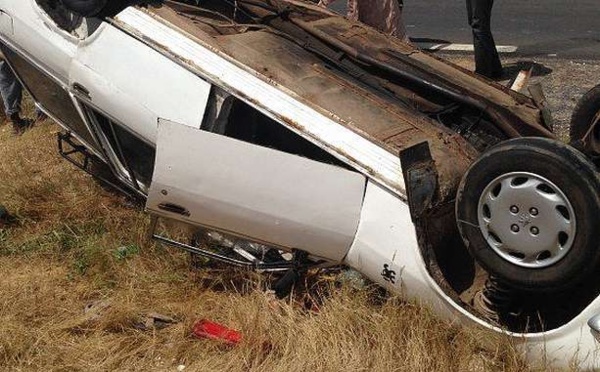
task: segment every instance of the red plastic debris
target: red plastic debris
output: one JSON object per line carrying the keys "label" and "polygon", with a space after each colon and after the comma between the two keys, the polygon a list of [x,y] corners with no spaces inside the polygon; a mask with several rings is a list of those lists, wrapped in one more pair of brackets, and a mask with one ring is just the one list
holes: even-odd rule
{"label": "red plastic debris", "polygon": [[236,345],[241,341],[242,337],[241,333],[235,330],[229,328],[218,323],[214,322],[204,319],[202,319],[195,323],[193,327],[193,335],[199,338],[205,338],[224,341],[226,343],[232,345]]}

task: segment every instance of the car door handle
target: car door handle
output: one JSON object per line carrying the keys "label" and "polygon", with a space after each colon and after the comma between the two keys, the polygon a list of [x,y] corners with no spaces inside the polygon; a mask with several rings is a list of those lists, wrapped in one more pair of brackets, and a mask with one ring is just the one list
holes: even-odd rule
{"label": "car door handle", "polygon": [[172,213],[178,214],[186,217],[190,217],[190,212],[184,207],[171,203],[162,203],[158,205],[159,209],[167,212]]}
{"label": "car door handle", "polygon": [[91,100],[91,98],[89,90],[82,85],[78,83],[74,83],[72,86],[74,91],[79,94]]}

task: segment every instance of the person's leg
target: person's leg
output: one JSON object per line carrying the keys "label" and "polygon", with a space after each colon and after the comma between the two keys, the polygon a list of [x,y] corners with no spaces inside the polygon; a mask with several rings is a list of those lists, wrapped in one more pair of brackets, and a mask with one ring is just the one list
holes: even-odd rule
{"label": "person's leg", "polygon": [[7,117],[13,117],[19,114],[21,107],[20,108],[22,97],[22,86],[15,76],[9,65],[4,61],[0,61],[0,92],[4,105]]}
{"label": "person's leg", "polygon": [[466,7],[468,19],[468,23],[470,27],[471,26],[473,21],[473,1],[475,0],[466,0]]}
{"label": "person's leg", "polygon": [[33,121],[21,118],[20,114],[23,88],[6,61],[0,61],[0,93],[4,102],[6,115],[12,123],[13,129],[16,134],[20,134],[22,133],[33,124]]}
{"label": "person's leg", "polygon": [[472,28],[475,53],[476,73],[492,78],[496,78],[500,76],[502,72],[502,66],[491,31],[491,15],[493,4],[493,0],[467,0],[467,10],[469,23]]}
{"label": "person's leg", "polygon": [[400,39],[406,42],[410,41],[406,32],[406,28],[403,19],[403,0],[385,0],[388,4],[389,11],[386,21],[386,28],[389,32],[385,32]]}
{"label": "person's leg", "polygon": [[347,18],[355,21],[359,21],[360,17],[359,2],[359,0],[348,0],[347,3]]}
{"label": "person's leg", "polygon": [[379,0],[376,2],[369,0],[355,0],[357,4],[358,16],[359,21],[379,30],[386,34],[394,36],[403,40],[406,40],[406,32],[402,18],[402,11],[397,0]]}

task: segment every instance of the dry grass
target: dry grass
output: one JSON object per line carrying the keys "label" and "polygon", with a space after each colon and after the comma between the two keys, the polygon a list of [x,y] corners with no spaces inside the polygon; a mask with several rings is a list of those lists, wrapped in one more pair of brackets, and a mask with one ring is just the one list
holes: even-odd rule
{"label": "dry grass", "polygon": [[[323,279],[318,287],[326,289],[317,312],[299,305],[300,294],[287,301],[276,302],[261,291],[265,278],[249,273],[211,270],[191,271],[186,254],[168,250],[144,241],[149,217],[125,199],[103,190],[89,177],[56,155],[54,134],[58,127],[46,122],[20,137],[13,137],[6,125],[0,128],[0,201],[19,217],[17,226],[0,228],[0,369],[24,371],[111,370],[175,371],[178,365],[186,365],[186,371],[498,371],[531,371],[506,339],[477,331],[458,327],[438,320],[425,309],[397,298],[378,298],[373,290],[358,290]],[[231,348],[215,341],[194,339],[190,335],[193,323],[204,317],[240,330],[244,338],[240,345]],[[161,330],[139,330],[140,316],[152,310],[178,319],[178,323]],[[117,248],[128,246],[130,255],[117,255]],[[97,305],[85,314],[84,308],[92,302]]]}

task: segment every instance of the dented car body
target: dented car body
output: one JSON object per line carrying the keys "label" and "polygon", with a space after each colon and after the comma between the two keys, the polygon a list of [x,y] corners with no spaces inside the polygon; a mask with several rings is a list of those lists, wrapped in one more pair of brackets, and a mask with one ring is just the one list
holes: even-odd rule
{"label": "dented car body", "polygon": [[[65,129],[59,138],[63,156],[84,155],[86,169],[89,158],[108,164],[123,188],[147,198],[147,210],[155,216],[225,233],[282,250],[305,253],[315,265],[347,264],[388,289],[428,303],[439,315],[508,333],[521,340],[529,356],[558,366],[568,364],[573,358],[583,366],[599,367],[593,330],[586,323],[600,312],[597,287],[566,276],[537,278],[578,252],[583,217],[574,222],[580,208],[561,181],[527,168],[501,170],[482,183],[484,191],[473,191],[469,184],[488,169],[485,158],[505,156],[496,145],[520,158],[555,147],[566,154],[556,162],[581,161],[587,167],[585,157],[555,142],[544,105],[369,28],[304,2],[243,0],[202,2],[200,6],[172,0],[153,7],[129,6],[106,18],[84,18],[45,0],[0,0],[0,36],[3,54],[41,108]],[[500,289],[509,300],[494,304],[495,320],[476,307],[476,297],[491,279],[507,282]],[[245,261],[204,251],[184,242],[169,239],[153,231],[153,237],[167,244],[243,266]],[[501,264],[518,273],[514,278],[474,254],[475,234]],[[504,249],[518,230],[530,231],[521,248]],[[552,294],[532,294],[522,277],[539,286],[558,287]],[[559,217],[548,218],[536,235],[536,218],[547,209],[558,211]],[[495,218],[503,202],[515,217]],[[579,296],[567,300],[563,289],[577,287]],[[529,147],[508,140],[536,137]],[[246,266],[269,269],[268,263],[250,260]],[[598,185],[595,175],[584,175],[592,190]],[[499,191],[502,187],[515,189],[513,200]],[[559,230],[542,243],[545,229]],[[528,203],[537,203],[524,214],[517,209]]]}

